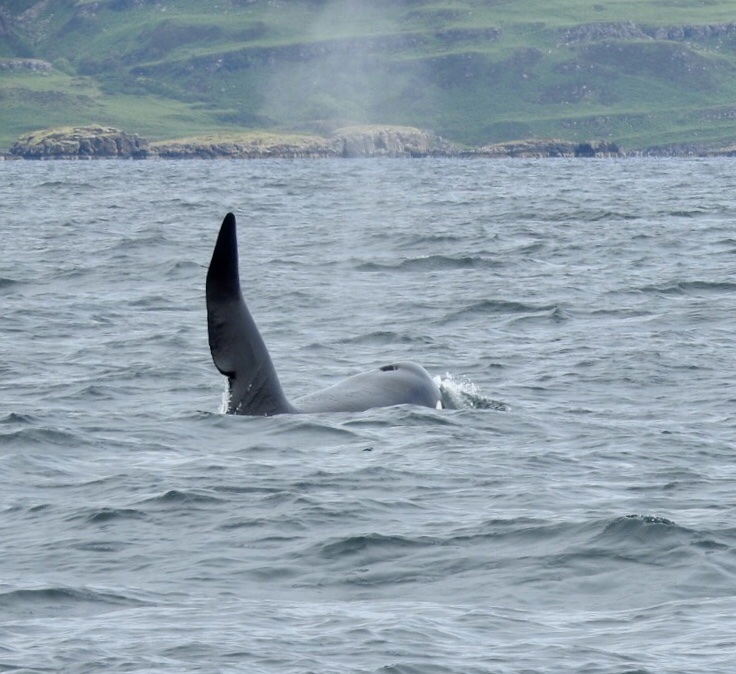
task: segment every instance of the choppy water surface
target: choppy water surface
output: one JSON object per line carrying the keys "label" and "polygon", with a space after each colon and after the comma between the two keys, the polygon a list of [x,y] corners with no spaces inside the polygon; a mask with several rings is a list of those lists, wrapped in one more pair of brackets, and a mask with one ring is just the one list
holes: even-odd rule
{"label": "choppy water surface", "polygon": [[[736,663],[736,476],[734,364],[736,360],[736,165],[729,161],[425,161],[0,163],[3,244],[0,253],[0,670],[32,672],[732,672]],[[288,393],[294,397],[390,360],[415,359],[473,403],[459,410],[381,409],[360,414],[239,418],[219,414],[225,382],[211,363],[206,334],[203,280],[220,221],[229,209],[239,216],[242,287]]]}

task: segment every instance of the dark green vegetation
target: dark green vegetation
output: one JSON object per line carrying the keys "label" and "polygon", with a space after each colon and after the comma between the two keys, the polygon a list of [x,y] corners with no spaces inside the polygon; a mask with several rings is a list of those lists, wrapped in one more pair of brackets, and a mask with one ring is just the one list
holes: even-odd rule
{"label": "dark green vegetation", "polygon": [[590,0],[106,0],[5,0],[0,7],[0,147],[8,147],[20,134],[37,128],[98,123],[117,127],[155,139],[248,129],[325,132],[351,124],[399,124],[431,129],[455,142],[477,145],[531,137],[555,137],[578,141],[598,138],[614,141],[629,149],[674,143],[723,144],[736,138],[736,23],[733,0],[621,0],[596,3]]}

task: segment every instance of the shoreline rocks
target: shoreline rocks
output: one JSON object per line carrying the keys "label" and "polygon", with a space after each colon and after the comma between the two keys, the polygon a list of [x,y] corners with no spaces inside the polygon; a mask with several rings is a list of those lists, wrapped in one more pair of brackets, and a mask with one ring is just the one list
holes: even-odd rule
{"label": "shoreline rocks", "polygon": [[151,157],[163,159],[240,159],[285,158],[289,159],[304,158],[321,158],[332,156],[321,139],[308,136],[270,136],[236,137],[201,137],[154,142],[150,146]]}
{"label": "shoreline rocks", "polygon": [[146,158],[177,159],[205,158],[210,159],[230,158],[241,159],[276,158],[345,158],[457,156],[460,150],[432,133],[411,127],[385,126],[355,126],[338,130],[327,136],[252,132],[204,136],[155,142],[111,127],[85,126],[42,130],[20,137],[3,158],[10,159],[48,160],[55,159]]}
{"label": "shoreline rocks", "polygon": [[466,152],[462,156],[485,158],[568,158],[621,157],[625,155],[615,143],[604,141],[577,142],[555,139],[541,140],[535,139],[494,144]]}
{"label": "shoreline rocks", "polygon": [[493,144],[465,150],[430,132],[411,127],[387,126],[356,126],[339,129],[326,136],[313,134],[250,132],[215,135],[151,142],[140,136],[105,126],[84,126],[41,130],[21,137],[0,160],[163,159],[228,159],[369,158],[401,158],[452,157],[493,159],[506,158],[619,158],[628,156],[677,157],[736,157],[736,144],[731,142],[714,145],[682,144],[657,146],[625,153],[617,144],[602,140],[579,142],[556,139],[531,139]]}
{"label": "shoreline rocks", "polygon": [[141,159],[149,156],[147,140],[135,134],[129,134],[111,127],[92,126],[41,130],[21,137],[10,149],[9,154],[10,158],[34,159],[85,159],[108,158],[130,158]]}
{"label": "shoreline rocks", "polygon": [[326,137],[313,135],[291,134],[282,135],[254,133],[220,137],[208,136],[151,143],[149,147],[151,154],[163,158],[237,158],[241,159],[270,158],[349,158],[449,156],[458,153],[452,145],[431,133],[410,127],[361,127],[342,128]]}
{"label": "shoreline rocks", "polygon": [[411,127],[382,127],[378,126],[366,127],[360,126],[346,128],[336,131],[332,136],[338,147],[339,156],[347,158],[358,157],[410,157],[417,158],[433,156],[452,156],[457,154],[458,150],[451,144],[432,133]]}

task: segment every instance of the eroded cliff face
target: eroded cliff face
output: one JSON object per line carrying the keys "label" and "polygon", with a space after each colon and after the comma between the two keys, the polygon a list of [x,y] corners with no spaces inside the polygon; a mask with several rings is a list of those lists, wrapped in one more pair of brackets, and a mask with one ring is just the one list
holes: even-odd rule
{"label": "eroded cliff face", "polygon": [[412,127],[391,127],[374,126],[370,127],[351,127],[338,130],[332,135],[333,143],[336,143],[341,157],[408,157],[451,156],[457,154],[457,148],[433,133]]}
{"label": "eroded cliff face", "polygon": [[[237,134],[213,135],[153,142],[111,127],[87,126],[43,130],[22,137],[14,144],[6,158],[27,159],[91,159],[114,158],[131,159],[158,158],[165,159],[366,158],[478,157],[482,158],[613,157],[625,156],[616,144],[605,141],[578,142],[555,139],[529,139],[465,149],[455,146],[431,132],[411,127],[389,126],[358,126],[342,128],[327,136],[304,134],[287,134],[248,132]],[[690,147],[687,154],[694,153]]]}
{"label": "eroded cliff face", "polygon": [[341,157],[408,157],[447,156],[458,153],[453,146],[432,133],[411,127],[362,126],[340,129],[326,137],[311,135],[245,134],[239,137],[223,138],[204,137],[151,143],[151,152],[163,158],[318,158]]}
{"label": "eroded cliff face", "polygon": [[147,140],[135,134],[130,134],[111,127],[93,126],[85,126],[43,130],[21,137],[10,149],[11,156],[27,159],[81,159],[104,158],[146,158],[149,154]]}
{"label": "eroded cliff face", "polygon": [[624,154],[616,144],[604,141],[575,142],[556,139],[531,139],[526,140],[489,145],[465,152],[463,156],[493,158],[532,158],[571,157],[581,158],[600,157],[620,157]]}
{"label": "eroded cliff face", "polygon": [[323,138],[305,135],[288,135],[284,136],[263,134],[239,135],[218,137],[206,136],[155,142],[150,145],[151,155],[166,159],[194,159],[198,158],[211,159],[227,158],[238,159],[281,158],[321,158],[335,156],[334,150]]}
{"label": "eroded cliff face", "polygon": [[448,156],[457,154],[457,149],[431,132],[409,127],[390,127],[378,126],[345,128],[325,137],[316,135],[247,133],[218,136],[206,136],[150,143],[145,138],[109,127],[88,126],[39,131],[20,138],[10,150],[10,156],[27,159],[141,158],[157,157],[164,158],[315,158],[342,157],[407,157]]}

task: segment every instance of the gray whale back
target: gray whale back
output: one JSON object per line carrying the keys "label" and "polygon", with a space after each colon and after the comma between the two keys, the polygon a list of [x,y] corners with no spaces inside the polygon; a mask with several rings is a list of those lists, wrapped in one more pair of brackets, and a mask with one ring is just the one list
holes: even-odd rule
{"label": "gray whale back", "polygon": [[265,344],[244,300],[240,286],[235,215],[229,212],[223,220],[207,274],[206,294],[209,346],[215,366],[229,381],[228,414],[267,416],[286,413],[357,412],[377,407],[412,404],[435,408],[441,406],[441,395],[437,386],[424,368],[413,362],[395,363],[353,376],[333,386],[298,399],[292,405],[285,395]]}

